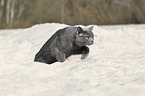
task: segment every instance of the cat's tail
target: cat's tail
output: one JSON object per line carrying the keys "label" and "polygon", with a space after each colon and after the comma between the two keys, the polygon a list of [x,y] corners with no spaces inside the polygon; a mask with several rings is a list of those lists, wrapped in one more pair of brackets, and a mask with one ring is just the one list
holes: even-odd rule
{"label": "cat's tail", "polygon": [[46,56],[45,52],[43,53],[38,52],[35,56],[34,61],[35,62],[39,62],[49,64],[51,64],[57,61],[54,57],[50,56]]}
{"label": "cat's tail", "polygon": [[43,58],[39,52],[35,55],[34,62],[41,62],[45,63],[45,62]]}

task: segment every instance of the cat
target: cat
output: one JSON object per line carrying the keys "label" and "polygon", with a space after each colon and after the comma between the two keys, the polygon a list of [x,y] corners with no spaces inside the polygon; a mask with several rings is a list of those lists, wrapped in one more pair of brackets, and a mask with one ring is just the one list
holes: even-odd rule
{"label": "cat", "polygon": [[55,62],[63,62],[70,56],[76,54],[82,54],[81,58],[82,60],[86,58],[87,57],[89,53],[89,48],[85,45],[92,45],[94,40],[94,35],[92,31],[93,27],[93,26],[87,28],[82,28],[80,26],[76,27],[66,27],[57,31],[56,33],[52,35],[52,37],[44,44],[40,50],[35,56],[34,62],[40,62],[48,64],[51,64]]}

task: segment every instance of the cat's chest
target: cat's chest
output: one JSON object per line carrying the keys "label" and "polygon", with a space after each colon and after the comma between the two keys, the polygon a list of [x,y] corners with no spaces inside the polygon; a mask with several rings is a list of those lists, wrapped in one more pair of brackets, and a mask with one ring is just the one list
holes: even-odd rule
{"label": "cat's chest", "polygon": [[81,46],[72,46],[71,50],[78,50],[82,48]]}
{"label": "cat's chest", "polygon": [[64,53],[72,52],[73,51],[81,49],[82,48],[78,46],[74,46],[72,43],[68,43],[67,46],[63,47],[62,50]]}

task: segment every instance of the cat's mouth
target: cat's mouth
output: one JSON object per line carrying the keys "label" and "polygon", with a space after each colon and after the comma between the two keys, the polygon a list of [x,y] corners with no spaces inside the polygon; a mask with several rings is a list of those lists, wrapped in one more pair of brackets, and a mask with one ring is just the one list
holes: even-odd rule
{"label": "cat's mouth", "polygon": [[91,45],[94,44],[94,41],[90,39],[89,38],[90,43],[87,45]]}
{"label": "cat's mouth", "polygon": [[92,41],[90,42],[86,42],[85,45],[93,45],[95,43]]}
{"label": "cat's mouth", "polygon": [[86,44],[89,45],[93,45],[95,43],[91,42],[93,43]]}

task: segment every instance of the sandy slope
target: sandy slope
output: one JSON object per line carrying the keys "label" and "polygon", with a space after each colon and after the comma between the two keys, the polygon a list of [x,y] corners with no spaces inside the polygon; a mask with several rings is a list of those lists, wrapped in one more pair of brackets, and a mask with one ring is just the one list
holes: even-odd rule
{"label": "sandy slope", "polygon": [[95,44],[89,47],[91,51],[89,57],[85,60],[80,60],[80,56],[72,56],[67,60],[63,63],[56,63],[52,65],[48,65],[46,64],[33,62],[35,54],[41,47],[45,42],[54,32],[60,28],[67,26],[67,25],[51,23],[52,24],[46,24],[36,25],[30,28],[25,29],[13,30],[1,30],[0,33],[0,96],[145,96],[145,25],[139,25],[101,26],[94,26],[93,31],[95,35]]}

